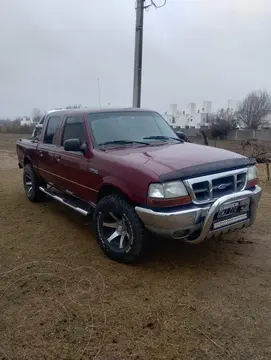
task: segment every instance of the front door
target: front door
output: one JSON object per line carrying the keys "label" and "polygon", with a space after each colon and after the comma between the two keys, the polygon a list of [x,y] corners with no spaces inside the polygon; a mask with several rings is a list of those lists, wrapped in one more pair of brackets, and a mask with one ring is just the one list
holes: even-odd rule
{"label": "front door", "polygon": [[[60,145],[57,149],[55,155],[57,163],[56,167],[58,179],[60,185],[60,189],[69,193],[81,199],[86,200],[89,202],[95,202],[98,193],[96,189],[93,189],[91,182],[91,178],[93,175],[90,170],[90,144],[87,135],[86,126],[82,115],[74,115],[72,116],[68,116],[65,120],[61,139],[60,140]],[[81,152],[64,151],[64,144],[65,140],[76,138],[80,140],[81,144],[86,143],[88,147],[88,151],[85,155]]]}

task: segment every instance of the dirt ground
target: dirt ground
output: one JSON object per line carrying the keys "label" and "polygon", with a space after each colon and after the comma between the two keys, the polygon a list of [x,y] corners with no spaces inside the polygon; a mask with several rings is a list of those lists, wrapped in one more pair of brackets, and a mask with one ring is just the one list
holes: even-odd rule
{"label": "dirt ground", "polygon": [[[179,242],[155,238],[151,239],[149,249],[141,263],[135,266],[127,266],[116,263],[103,256],[94,238],[90,221],[57,203],[48,200],[43,204],[32,204],[25,197],[22,184],[22,171],[17,168],[14,143],[16,136],[0,134],[0,339],[0,359],[45,359],[150,360],[170,360],[241,359],[248,360],[271,359],[271,225],[268,219],[271,211],[271,193],[267,184],[263,183],[265,188],[259,210],[256,224],[251,228],[195,246],[186,245]],[[261,180],[265,180],[265,167],[261,165]]]}

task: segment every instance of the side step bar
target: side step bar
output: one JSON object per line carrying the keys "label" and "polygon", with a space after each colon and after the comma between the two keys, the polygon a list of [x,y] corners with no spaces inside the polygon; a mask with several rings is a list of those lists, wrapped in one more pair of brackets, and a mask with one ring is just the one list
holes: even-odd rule
{"label": "side step bar", "polygon": [[[73,199],[63,198],[59,196],[51,191],[42,187],[39,187],[40,192],[41,191],[50,197],[63,204],[71,208],[81,214],[85,216],[87,216],[91,214],[91,212],[80,207],[76,203],[76,199]],[[72,202],[73,202],[75,203],[73,204]],[[75,200],[73,201],[71,200]]]}

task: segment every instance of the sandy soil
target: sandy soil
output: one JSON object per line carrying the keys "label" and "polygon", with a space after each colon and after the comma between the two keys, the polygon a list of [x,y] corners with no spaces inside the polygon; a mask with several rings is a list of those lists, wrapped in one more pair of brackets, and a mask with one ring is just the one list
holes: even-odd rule
{"label": "sandy soil", "polygon": [[[184,245],[178,242],[155,238],[151,239],[149,249],[141,263],[136,266],[127,266],[116,263],[104,257],[93,236],[91,222],[59,204],[49,201],[42,204],[31,204],[25,197],[22,185],[22,171],[16,168],[17,161],[14,152],[14,135],[0,135],[0,352],[0,359],[70,359],[125,360],[130,359],[155,360],[170,360],[241,359],[248,360],[271,359],[271,225],[268,219],[271,211],[271,194],[266,184],[256,223],[252,228],[195,246]],[[261,178],[265,180],[264,165],[261,169]]]}

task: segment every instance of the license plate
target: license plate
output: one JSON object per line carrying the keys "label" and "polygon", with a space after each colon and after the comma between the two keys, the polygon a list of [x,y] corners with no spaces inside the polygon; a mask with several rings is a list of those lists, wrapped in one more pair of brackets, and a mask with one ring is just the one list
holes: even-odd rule
{"label": "license plate", "polygon": [[239,202],[234,202],[236,203],[233,203],[221,206],[219,209],[217,216],[217,218],[222,218],[228,216],[233,215],[237,213],[239,209]]}

